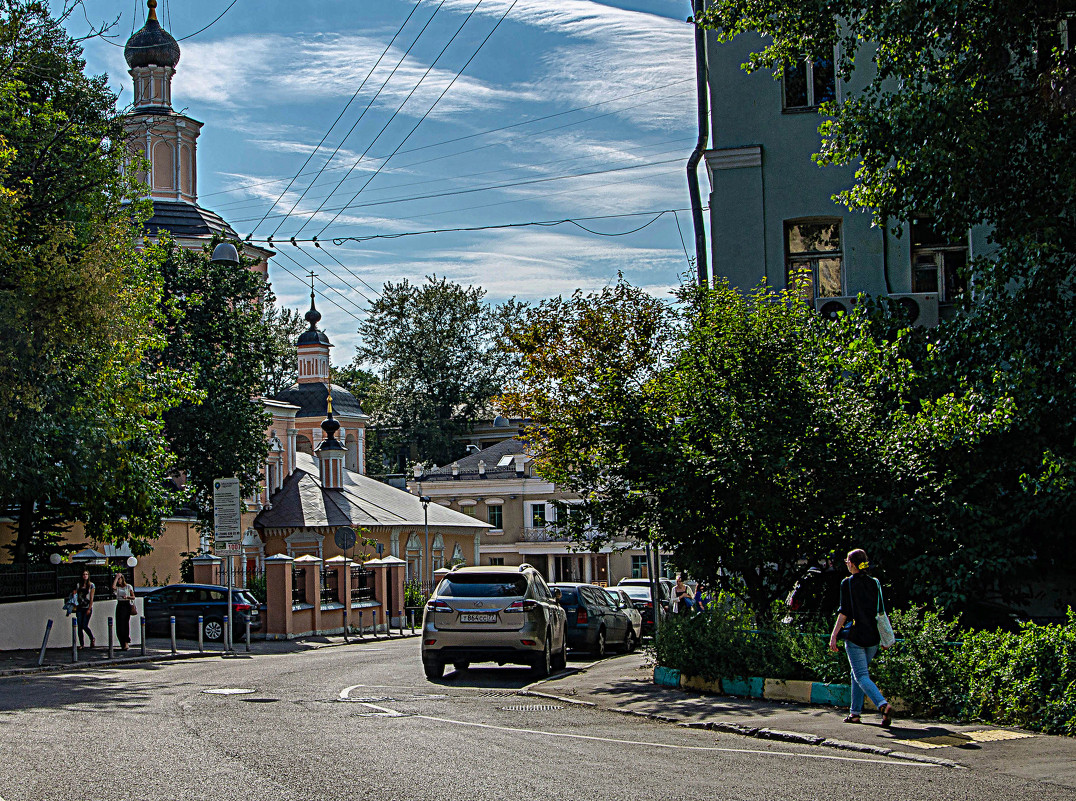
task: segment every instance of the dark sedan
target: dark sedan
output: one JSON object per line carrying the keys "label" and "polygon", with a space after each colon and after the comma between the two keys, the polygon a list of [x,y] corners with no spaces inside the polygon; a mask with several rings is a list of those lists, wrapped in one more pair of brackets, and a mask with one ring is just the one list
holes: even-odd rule
{"label": "dark sedan", "polygon": [[605,655],[607,646],[619,647],[626,651],[634,649],[634,631],[628,615],[616,606],[611,597],[600,587],[588,584],[558,583],[550,586],[561,591],[560,603],[567,615],[565,630],[569,647],[575,650],[589,651],[599,658]]}
{"label": "dark sedan", "polygon": [[[198,617],[202,616],[202,630],[204,639],[216,642],[222,639],[224,631],[224,619],[227,608],[227,587],[218,585],[178,584],[159,588],[143,595],[144,612],[148,636],[168,636],[170,629],[170,617],[175,615],[177,636],[195,639],[198,635]],[[233,641],[240,641],[245,635],[246,622],[249,618],[252,633],[261,629],[261,615],[258,602],[243,589],[232,589],[232,601]]]}
{"label": "dark sedan", "polygon": [[[644,636],[650,636],[654,634],[655,625],[654,620],[654,613],[655,609],[650,586],[638,584],[626,584],[622,583],[616,588],[625,592],[630,598],[634,606],[642,614],[642,631]],[[667,601],[663,600],[659,608],[659,621],[664,621],[667,615]]]}

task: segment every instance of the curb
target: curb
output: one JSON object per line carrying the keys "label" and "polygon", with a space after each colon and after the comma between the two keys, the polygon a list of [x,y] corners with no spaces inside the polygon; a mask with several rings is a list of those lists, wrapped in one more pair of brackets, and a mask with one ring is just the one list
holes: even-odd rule
{"label": "curb", "polygon": [[[272,653],[265,653],[238,651],[234,654],[228,654],[219,650],[200,652],[186,652],[174,654],[167,653],[162,654],[109,659],[99,661],[58,664],[0,670],[0,679],[46,673],[65,672],[117,666],[209,658],[233,659],[267,655]],[[334,642],[315,645],[303,650],[308,651],[344,646],[350,646],[384,642],[419,637],[420,633],[406,634],[402,636],[356,639],[349,642]],[[289,642],[303,642],[300,640],[293,640]],[[290,652],[282,651],[285,655]]]}

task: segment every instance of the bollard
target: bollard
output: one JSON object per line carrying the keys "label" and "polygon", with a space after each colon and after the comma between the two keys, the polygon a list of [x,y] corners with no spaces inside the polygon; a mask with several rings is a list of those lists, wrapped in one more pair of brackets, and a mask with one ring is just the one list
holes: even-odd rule
{"label": "bollard", "polygon": [[245,649],[248,654],[251,650],[251,633],[250,620],[247,616],[245,627]]}
{"label": "bollard", "polygon": [[46,650],[48,641],[53,624],[53,619],[48,619],[38,661],[38,666],[42,666]]}
{"label": "bollard", "polygon": [[399,618],[399,633],[400,637],[406,636],[405,635],[406,614],[402,610]]}
{"label": "bollard", "polygon": [[204,632],[203,630],[204,616],[200,615],[198,617],[198,649],[200,653],[204,651]]}
{"label": "bollard", "polygon": [[144,615],[139,617],[140,637],[140,649],[142,657],[146,655],[146,624]]}
{"label": "bollard", "polygon": [[78,662],[77,637],[77,617],[72,617],[72,662]]}
{"label": "bollard", "polygon": [[108,658],[110,659],[114,658],[114,620],[111,616],[107,618],[108,642]]}
{"label": "bollard", "polygon": [[170,642],[172,655],[176,655],[177,651],[176,642],[176,620],[174,615],[170,617]]}
{"label": "bollard", "polygon": [[415,633],[415,611],[413,608],[410,612],[410,622],[411,634],[414,635]]}
{"label": "bollard", "polygon": [[224,617],[224,630],[222,634],[222,641],[225,653],[232,653],[231,640],[231,633],[232,635],[230,617],[227,613]]}
{"label": "bollard", "polygon": [[363,613],[360,609],[359,614],[359,619],[358,634],[360,640],[364,639],[363,624]]}

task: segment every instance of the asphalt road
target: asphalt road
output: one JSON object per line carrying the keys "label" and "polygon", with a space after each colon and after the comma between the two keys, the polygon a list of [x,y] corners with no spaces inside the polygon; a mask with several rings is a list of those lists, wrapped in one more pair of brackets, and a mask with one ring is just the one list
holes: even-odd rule
{"label": "asphalt road", "polygon": [[432,684],[422,677],[417,638],[229,660],[215,659],[0,679],[0,797],[3,801],[258,799],[590,799],[849,799],[1074,799],[1072,790],[1001,774],[955,769],[687,729],[648,720],[515,694],[533,679],[523,668],[480,666]]}

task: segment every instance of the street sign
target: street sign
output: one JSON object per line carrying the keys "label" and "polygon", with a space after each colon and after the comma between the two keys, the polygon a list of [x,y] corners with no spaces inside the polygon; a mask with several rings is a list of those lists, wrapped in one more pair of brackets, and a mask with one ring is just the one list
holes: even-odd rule
{"label": "street sign", "polygon": [[214,480],[214,537],[216,545],[227,543],[240,544],[242,531],[241,512],[240,483],[237,478],[220,478]]}
{"label": "street sign", "polygon": [[337,547],[344,551],[349,550],[355,546],[357,539],[356,531],[349,527],[342,527],[337,529],[334,536],[334,540]]}
{"label": "street sign", "polygon": [[241,544],[238,542],[222,542],[218,539],[214,544],[214,553],[218,556],[228,556],[230,555],[237,556],[241,554]]}

